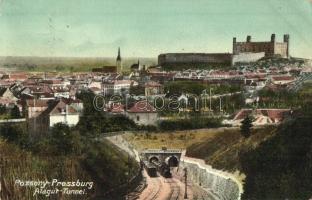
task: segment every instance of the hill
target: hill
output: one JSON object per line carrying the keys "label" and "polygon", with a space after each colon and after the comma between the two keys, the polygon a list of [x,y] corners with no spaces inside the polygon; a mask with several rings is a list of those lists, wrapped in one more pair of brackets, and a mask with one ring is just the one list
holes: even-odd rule
{"label": "hill", "polygon": [[233,172],[238,170],[246,175],[244,190],[243,199],[253,200],[262,199],[308,199],[312,197],[312,135],[312,108],[311,104],[304,104],[301,109],[294,112],[293,117],[277,127],[269,127],[253,129],[251,137],[244,139],[240,134],[239,129],[235,130],[226,130],[222,133],[218,134],[192,145],[187,148],[187,155],[203,159],[215,168]]}
{"label": "hill", "polygon": [[293,119],[283,124],[279,127],[275,136],[263,143],[257,148],[244,153],[240,157],[240,162],[242,166],[242,170],[247,176],[245,183],[245,192],[243,196],[244,199],[310,199],[312,196],[312,135],[312,113],[311,104],[309,107],[305,105],[301,112],[301,114]]}
{"label": "hill", "polygon": [[272,137],[275,133],[276,127],[272,126],[262,128],[254,128],[251,135],[248,139],[244,139],[241,134],[239,128],[233,129],[224,129],[224,131],[214,135],[214,136],[202,141],[195,143],[187,148],[186,154],[187,156],[199,158],[205,160],[207,164],[211,165],[215,168],[229,171],[234,172],[242,169],[240,161],[240,156],[241,152],[245,152],[251,149],[255,149],[262,142],[267,140]]}

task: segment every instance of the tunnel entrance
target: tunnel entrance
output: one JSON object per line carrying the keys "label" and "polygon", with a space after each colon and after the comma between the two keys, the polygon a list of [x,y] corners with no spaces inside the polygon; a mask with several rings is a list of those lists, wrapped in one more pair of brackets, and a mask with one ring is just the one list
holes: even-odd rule
{"label": "tunnel entrance", "polygon": [[171,156],[167,158],[166,159],[166,163],[171,167],[177,167],[179,163],[179,162],[176,156]]}
{"label": "tunnel entrance", "polygon": [[158,157],[154,156],[153,156],[149,159],[149,163],[150,161],[151,163],[155,161],[158,162],[159,162],[159,161]]}

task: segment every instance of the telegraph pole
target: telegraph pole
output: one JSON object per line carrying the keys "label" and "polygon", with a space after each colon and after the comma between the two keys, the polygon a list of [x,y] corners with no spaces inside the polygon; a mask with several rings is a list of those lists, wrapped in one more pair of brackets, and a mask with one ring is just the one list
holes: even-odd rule
{"label": "telegraph pole", "polygon": [[128,153],[128,164],[127,162],[128,166],[127,179],[127,189],[126,200],[130,199],[129,198],[129,183],[130,179],[129,181],[130,173],[130,157]]}
{"label": "telegraph pole", "polygon": [[184,173],[185,181],[185,188],[184,199],[187,199],[188,198],[187,193],[187,168],[184,168],[185,175]]}
{"label": "telegraph pole", "polygon": [[219,103],[220,109],[220,115],[222,111],[222,103],[221,96],[219,97],[220,101]]}
{"label": "telegraph pole", "polygon": [[210,95],[209,93],[210,101],[210,114],[212,110],[212,104],[211,99],[212,101],[211,92],[211,88],[209,89],[210,91]]}

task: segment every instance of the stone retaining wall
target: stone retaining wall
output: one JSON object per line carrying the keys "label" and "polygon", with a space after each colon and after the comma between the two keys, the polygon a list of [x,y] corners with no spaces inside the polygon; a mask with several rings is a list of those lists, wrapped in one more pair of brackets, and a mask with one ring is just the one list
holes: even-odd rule
{"label": "stone retaining wall", "polygon": [[203,188],[211,191],[221,200],[240,200],[243,192],[243,185],[236,177],[229,173],[214,169],[210,166],[205,164],[203,160],[199,159],[191,158],[185,156],[183,153],[181,158],[179,170],[183,170],[186,167],[188,170],[188,177],[194,182],[199,185]]}

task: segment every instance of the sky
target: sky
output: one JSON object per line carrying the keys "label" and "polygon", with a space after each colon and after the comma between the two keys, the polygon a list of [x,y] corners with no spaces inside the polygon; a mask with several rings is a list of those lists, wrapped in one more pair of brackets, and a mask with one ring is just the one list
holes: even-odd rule
{"label": "sky", "polygon": [[232,38],[237,36],[237,41],[245,41],[247,35],[251,35],[253,41],[265,41],[270,40],[271,33],[275,33],[278,41],[282,41],[284,33],[290,34],[290,56],[312,58],[312,0],[306,0],[0,0],[0,56],[54,56],[77,57],[115,57],[120,45],[122,57],[157,57],[160,53],[175,52],[232,52]]}

